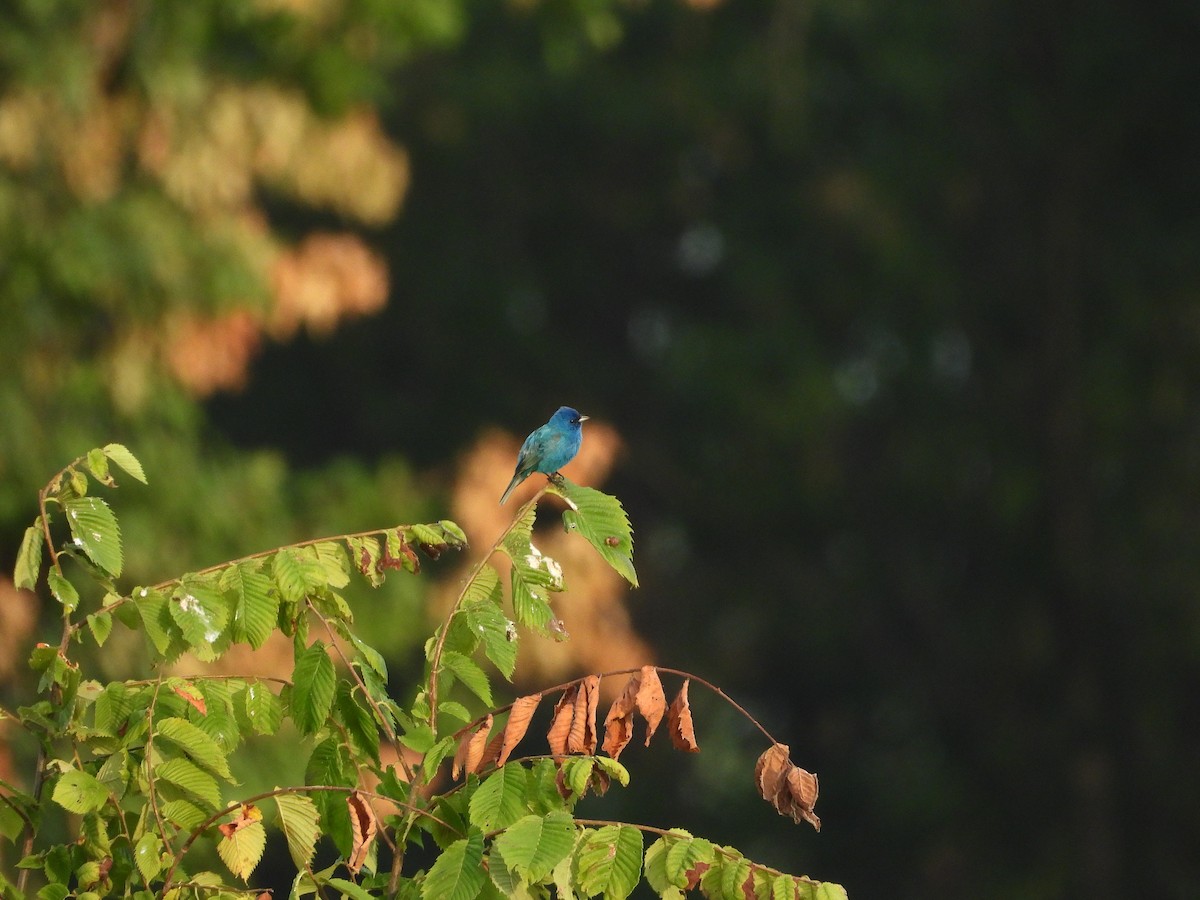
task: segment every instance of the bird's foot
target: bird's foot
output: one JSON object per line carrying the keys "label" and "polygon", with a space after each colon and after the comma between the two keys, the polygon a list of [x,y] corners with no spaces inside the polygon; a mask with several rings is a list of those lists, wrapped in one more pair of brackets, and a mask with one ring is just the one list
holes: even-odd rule
{"label": "bird's foot", "polygon": [[548,474],[548,480],[557,486],[561,486],[564,482],[564,477],[558,472]]}

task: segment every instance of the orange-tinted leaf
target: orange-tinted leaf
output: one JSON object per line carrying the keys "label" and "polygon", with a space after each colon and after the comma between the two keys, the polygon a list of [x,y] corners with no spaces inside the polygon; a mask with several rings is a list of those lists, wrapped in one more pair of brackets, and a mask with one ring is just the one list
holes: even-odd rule
{"label": "orange-tinted leaf", "polygon": [[538,693],[518,698],[512,705],[508,719],[502,734],[502,744],[495,762],[497,768],[502,767],[507,761],[512,751],[524,736],[527,730],[532,717],[540,702],[542,695]]}
{"label": "orange-tinted leaf", "polygon": [[467,733],[461,739],[453,760],[452,769],[452,779],[456,780],[464,773],[469,774],[477,771],[481,763],[493,720],[490,713],[474,730]]}
{"label": "orange-tinted leaf", "polygon": [[363,796],[355,790],[347,796],[346,801],[349,809],[352,831],[352,849],[346,865],[356,875],[364,865],[377,833],[377,818],[373,809]]}
{"label": "orange-tinted leaf", "polygon": [[818,780],[816,775],[794,765],[787,778],[787,795],[789,802],[786,809],[780,807],[780,812],[791,816],[797,823],[802,819],[808,822],[819,832],[821,825],[820,820],[813,811],[818,793]]}
{"label": "orange-tinted leaf", "polygon": [[632,738],[633,724],[633,716],[636,705],[635,699],[641,683],[641,672],[636,672],[630,676],[621,694],[612,704],[606,716],[605,727],[604,751],[616,760]]}
{"label": "orange-tinted leaf", "polygon": [[693,866],[684,873],[687,879],[686,890],[690,891],[695,889],[700,882],[704,874],[711,868],[711,864],[704,862],[696,862]]}
{"label": "orange-tinted leaf", "polygon": [[552,756],[557,758],[567,755],[568,739],[572,729],[576,697],[579,692],[579,684],[573,684],[565,690],[555,707],[551,726],[547,734],[547,738]]}
{"label": "orange-tinted leaf", "polygon": [[252,804],[245,804],[240,807],[236,818],[230,822],[218,825],[219,831],[226,837],[230,837],[243,828],[262,820],[263,816],[261,811]]}
{"label": "orange-tinted leaf", "polygon": [[665,695],[656,668],[652,666],[643,666],[641,670],[641,682],[636,695],[636,701],[638,712],[646,719],[647,727],[645,745],[649,746],[652,737],[666,711]]}
{"label": "orange-tinted leaf", "polygon": [[673,746],[679,750],[692,753],[699,752],[699,748],[695,738],[693,724],[688,697],[688,691],[690,680],[685,680],[680,690],[668,710],[668,729]]}
{"label": "orange-tinted leaf", "polygon": [[774,804],[777,796],[785,785],[788,772],[792,765],[789,756],[789,746],[776,743],[759,757],[755,767],[755,781],[761,796],[769,802]]}
{"label": "orange-tinted leaf", "polygon": [[201,715],[207,715],[206,703],[204,697],[192,688],[191,685],[183,686],[176,685],[171,688],[175,693],[199,711]]}
{"label": "orange-tinted leaf", "polygon": [[789,757],[788,745],[775,744],[761,755],[755,766],[755,779],[761,796],[773,805],[780,814],[791,817],[795,822],[806,821],[819,831],[820,821],[813,811],[818,793],[818,781],[815,775],[794,765]]}
{"label": "orange-tinted leaf", "polygon": [[572,726],[568,738],[567,748],[569,753],[580,753],[593,754],[597,746],[596,723],[600,678],[596,675],[589,675],[581,681],[575,700]]}
{"label": "orange-tinted leaf", "polygon": [[503,728],[488,742],[484,750],[476,772],[498,767],[496,762],[499,757],[502,747],[504,738]]}

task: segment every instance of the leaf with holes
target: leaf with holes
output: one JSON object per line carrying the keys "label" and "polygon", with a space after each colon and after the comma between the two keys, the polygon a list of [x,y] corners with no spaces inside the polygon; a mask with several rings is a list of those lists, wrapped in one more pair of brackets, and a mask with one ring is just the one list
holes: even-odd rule
{"label": "leaf with holes", "polygon": [[552,485],[550,491],[566,500],[570,508],[562,513],[565,530],[582,535],[619,574],[634,587],[638,587],[638,579],[632,562],[633,550],[632,529],[625,510],[616,498],[591,488],[584,487],[563,479],[560,484]]}
{"label": "leaf with holes", "polygon": [[69,811],[80,814],[93,812],[101,808],[110,796],[107,789],[96,777],[77,769],[72,769],[65,772],[56,783],[52,796],[53,801]]}
{"label": "leaf with holes", "polygon": [[217,847],[218,854],[233,875],[246,881],[260,862],[265,848],[266,832],[261,822],[255,822],[222,838]]}
{"label": "leaf with holes", "polygon": [[96,497],[80,497],[66,500],[62,504],[75,545],[81,549],[93,563],[114,577],[120,576],[123,566],[123,555],[120,532],[116,518],[105,501]]}

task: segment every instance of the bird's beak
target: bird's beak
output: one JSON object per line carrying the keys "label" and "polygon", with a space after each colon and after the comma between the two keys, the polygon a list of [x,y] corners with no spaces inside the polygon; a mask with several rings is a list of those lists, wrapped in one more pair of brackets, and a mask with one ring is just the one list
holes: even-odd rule
{"label": "bird's beak", "polygon": [[586,415],[580,415],[579,417],[579,421],[582,422],[590,419],[590,417]]}

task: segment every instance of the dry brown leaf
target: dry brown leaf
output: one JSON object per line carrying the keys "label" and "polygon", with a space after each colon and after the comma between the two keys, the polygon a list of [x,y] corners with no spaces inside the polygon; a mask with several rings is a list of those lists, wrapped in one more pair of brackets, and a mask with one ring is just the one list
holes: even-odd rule
{"label": "dry brown leaf", "polygon": [[502,744],[495,762],[497,768],[503,767],[507,761],[512,751],[524,736],[527,730],[532,717],[539,704],[542,697],[541,693],[521,697],[514,701],[511,708],[508,720],[502,733]]}
{"label": "dry brown leaf", "polygon": [[452,779],[457,781],[461,774],[469,774],[477,771],[482,761],[489,733],[492,725],[493,718],[490,713],[474,730],[463,736],[456,751],[452,765]]}
{"label": "dry brown leaf", "polygon": [[487,743],[478,767],[475,771],[477,772],[492,768],[498,767],[496,763],[501,751],[504,735],[503,728]]}
{"label": "dry brown leaf", "polygon": [[580,682],[580,688],[575,698],[573,723],[568,737],[567,749],[571,753],[580,753],[593,754],[597,746],[596,721],[598,706],[600,677],[596,675],[589,675]]}
{"label": "dry brown leaf", "polygon": [[780,814],[791,817],[795,822],[807,821],[819,832],[820,821],[813,811],[818,793],[818,781],[816,776],[796,766],[790,759],[788,745],[775,744],[761,755],[755,766],[755,780],[761,796],[773,805]]}
{"label": "dry brown leaf", "polygon": [[688,690],[691,679],[685,679],[680,691],[668,710],[668,729],[673,746],[679,750],[696,754],[700,749],[696,741],[688,696]]}
{"label": "dry brown leaf", "polygon": [[356,875],[364,865],[377,833],[377,818],[371,806],[359,792],[355,791],[346,796],[346,800],[350,815],[352,830],[352,849],[346,865]]}
{"label": "dry brown leaf", "polygon": [[567,755],[569,736],[572,730],[576,697],[580,691],[578,683],[572,685],[565,690],[555,707],[552,722],[547,734],[547,738],[551,755],[557,758]]}
{"label": "dry brown leaf", "polygon": [[656,668],[648,665],[642,667],[640,674],[641,682],[636,695],[636,702],[638,711],[645,719],[647,723],[645,746],[649,746],[650,742],[666,711],[665,695]]}
{"label": "dry brown leaf", "polygon": [[620,696],[612,704],[605,718],[605,738],[602,749],[616,760],[632,738],[635,699],[641,682],[641,672],[635,672],[629,678]]}
{"label": "dry brown leaf", "polygon": [[263,816],[261,811],[252,804],[243,804],[239,809],[237,818],[230,822],[218,825],[219,831],[226,837],[230,837],[243,828],[262,820]]}

